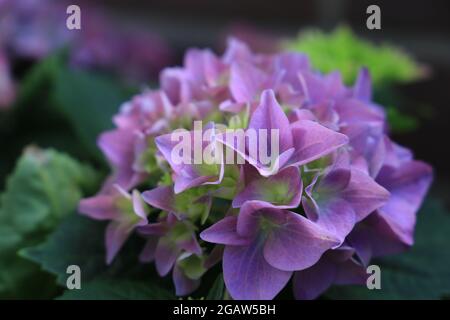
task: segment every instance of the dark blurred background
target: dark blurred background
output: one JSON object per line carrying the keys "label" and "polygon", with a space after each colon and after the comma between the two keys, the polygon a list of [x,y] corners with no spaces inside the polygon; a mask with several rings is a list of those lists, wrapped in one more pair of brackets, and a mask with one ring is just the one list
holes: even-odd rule
{"label": "dark blurred background", "polygon": [[[217,42],[217,37],[233,24],[244,23],[259,28],[267,33],[280,36],[294,36],[302,27],[317,27],[324,30],[331,30],[338,25],[344,23],[351,26],[355,32],[375,41],[391,41],[406,48],[424,60],[431,60],[450,67],[450,2],[445,0],[420,0],[374,1],[360,0],[356,1],[344,0],[282,0],[272,1],[242,0],[238,1],[220,0],[209,1],[205,0],[131,0],[126,2],[119,0],[104,0],[99,2],[125,18],[144,21],[180,50],[190,46],[214,46]],[[380,5],[382,16],[382,29],[372,31],[366,29],[366,8],[372,4]]]}

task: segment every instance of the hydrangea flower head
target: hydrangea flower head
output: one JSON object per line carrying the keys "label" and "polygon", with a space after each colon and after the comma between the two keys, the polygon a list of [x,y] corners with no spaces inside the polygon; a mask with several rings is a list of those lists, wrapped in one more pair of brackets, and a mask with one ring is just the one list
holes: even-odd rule
{"label": "hydrangea flower head", "polygon": [[[212,266],[221,261],[227,290],[234,299],[272,299],[292,280],[295,296],[300,299],[314,299],[333,284],[364,284],[367,276],[365,269],[372,257],[398,252],[412,245],[416,214],[432,180],[431,166],[414,159],[411,152],[390,140],[384,110],[371,99],[370,73],[362,69],[353,87],[345,87],[339,73],[321,74],[311,69],[307,56],[296,53],[261,55],[252,53],[244,43],[231,39],[225,53],[220,57],[208,50],[191,49],[186,54],[183,66],[165,69],[160,76],[160,89],[146,91],[125,103],[114,119],[117,128],[100,135],[99,145],[111,165],[113,174],[106,184],[116,183],[126,190],[141,190],[143,201],[152,208],[150,215],[143,215],[141,205],[131,206],[137,218],[126,224],[127,235],[133,229],[147,241],[140,258],[141,262],[155,262],[158,273],[163,277],[171,272],[178,295],[188,295],[200,285],[201,278]],[[88,207],[84,199],[79,209],[94,218],[110,220],[117,225],[117,210],[92,201]],[[109,251],[117,252],[117,246],[111,245],[108,233],[105,241]]]}

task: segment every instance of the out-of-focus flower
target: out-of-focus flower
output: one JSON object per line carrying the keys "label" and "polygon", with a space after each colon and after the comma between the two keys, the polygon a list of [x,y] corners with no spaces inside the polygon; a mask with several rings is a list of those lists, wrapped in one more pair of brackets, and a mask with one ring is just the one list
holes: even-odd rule
{"label": "out-of-focus flower", "polygon": [[[232,39],[222,58],[207,50],[192,49],[187,52],[183,67],[165,69],[160,76],[161,89],[144,92],[125,104],[114,118],[116,128],[99,136],[99,144],[114,170],[110,180],[128,190],[139,187],[144,201],[154,209],[149,217],[150,224],[136,228],[148,241],[141,255],[141,262],[155,261],[159,274],[163,276],[171,272],[178,295],[188,295],[199,286],[202,274],[222,258],[225,285],[234,299],[271,299],[281,291],[293,275],[295,297],[302,299],[316,298],[332,284],[363,284],[366,278],[365,268],[372,257],[400,251],[412,245],[416,213],[432,181],[432,168],[426,164],[413,159],[410,152],[389,140],[384,110],[371,100],[371,79],[366,69],[361,70],[353,87],[347,87],[338,72],[322,75],[312,69],[305,55],[293,53],[266,55],[255,54],[243,43]],[[179,148],[180,137],[185,137],[188,148]],[[250,140],[253,132],[270,132]],[[244,141],[235,140],[237,132],[243,135]],[[202,120],[203,126],[197,127],[197,120]]]}
{"label": "out-of-focus flower", "polygon": [[64,48],[69,48],[69,60],[74,66],[97,68],[115,72],[133,81],[143,81],[151,79],[165,66],[172,60],[171,51],[165,42],[155,33],[145,31],[141,28],[122,25],[117,21],[106,14],[100,12],[99,8],[86,1],[77,4],[81,7],[81,30],[69,30],[66,26],[67,13],[66,9],[71,3],[67,1],[39,0],[3,0],[0,6],[0,46],[7,48],[13,57],[19,57],[34,60],[40,60],[55,51]]}
{"label": "out-of-focus flower", "polygon": [[4,109],[9,107],[12,103],[15,97],[15,86],[11,76],[10,67],[6,56],[0,49],[0,109]]}
{"label": "out-of-focus flower", "polygon": [[172,53],[168,46],[161,37],[154,33],[147,31],[142,27],[125,25],[105,14],[98,8],[86,2],[81,4],[83,16],[82,25],[82,29],[78,31],[72,31],[72,33],[76,33],[73,39],[68,38],[67,44],[71,52],[71,63],[76,66],[96,68],[108,71],[114,71],[131,81],[144,81],[156,77],[159,71],[170,63],[172,58]]}

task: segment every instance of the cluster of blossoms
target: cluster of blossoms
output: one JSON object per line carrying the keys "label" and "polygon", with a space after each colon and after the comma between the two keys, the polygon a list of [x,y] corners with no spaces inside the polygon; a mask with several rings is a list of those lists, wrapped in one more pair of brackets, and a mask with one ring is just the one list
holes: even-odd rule
{"label": "cluster of blossoms", "polygon": [[160,70],[170,62],[171,53],[169,47],[160,37],[153,33],[141,30],[131,26],[118,26],[116,21],[108,16],[101,13],[99,9],[87,1],[77,1],[81,9],[81,30],[69,30],[66,26],[67,15],[66,10],[71,3],[70,1],[47,0],[0,0],[0,46],[13,57],[35,60],[41,59],[58,50],[66,47],[70,49],[70,61],[75,66],[97,68],[115,72],[132,80],[137,79],[141,81],[148,80],[153,76],[157,75]]}
{"label": "cluster of blossoms", "polygon": [[[296,53],[261,55],[253,54],[245,44],[232,39],[222,58],[207,50],[190,49],[186,54],[183,67],[165,69],[160,75],[160,89],[146,91],[125,103],[114,119],[116,129],[103,133],[98,140],[99,146],[114,170],[98,195],[80,201],[80,212],[95,219],[110,221],[106,230],[107,263],[111,263],[131,233],[136,232],[147,240],[139,259],[143,262],[154,261],[158,273],[162,276],[172,273],[177,295],[188,295],[199,286],[202,275],[221,260],[226,289],[233,299],[273,299],[293,278],[294,295],[299,299],[314,299],[333,284],[357,284],[366,282],[366,268],[371,258],[399,252],[412,245],[416,213],[432,181],[432,167],[414,159],[410,151],[391,141],[387,134],[387,126],[383,109],[371,101],[371,84],[368,72],[362,69],[353,88],[345,87],[338,72],[323,75],[312,70],[306,56]],[[193,135],[195,120],[203,120],[213,132],[208,141],[222,146],[224,150],[241,153],[244,163],[176,163],[173,159],[174,143],[171,132],[182,127]],[[279,131],[279,151],[276,168],[270,168],[225,139],[224,127],[229,129],[256,130],[266,129]]]}

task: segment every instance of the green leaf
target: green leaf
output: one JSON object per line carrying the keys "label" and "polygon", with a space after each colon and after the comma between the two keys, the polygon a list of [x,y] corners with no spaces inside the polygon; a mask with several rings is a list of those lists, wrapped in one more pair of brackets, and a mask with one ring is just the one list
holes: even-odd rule
{"label": "green leaf", "polygon": [[73,70],[61,67],[54,80],[53,98],[56,108],[62,112],[69,121],[81,141],[88,149],[93,154],[99,154],[96,142],[99,134],[104,131],[113,127],[112,120],[113,115],[117,113],[121,104],[129,98],[128,92],[122,87],[115,82],[106,77],[92,73],[88,73],[78,70]]}
{"label": "green leaf", "polygon": [[24,77],[21,82],[19,93],[16,102],[16,107],[21,108],[28,109],[37,97],[43,97],[52,85],[52,83],[58,70],[61,66],[63,62],[63,58],[58,53],[50,56],[33,66],[30,70]]}
{"label": "green leaf", "polygon": [[221,274],[220,273],[214,282],[206,298],[206,300],[221,300],[223,299],[225,286],[224,285],[223,275]]}
{"label": "green leaf", "polygon": [[98,134],[113,127],[112,118],[118,111],[121,104],[135,92],[134,88],[127,87],[109,77],[93,72],[87,72],[74,69],[67,65],[63,52],[58,52],[33,66],[25,75],[21,82],[20,91],[15,105],[10,116],[13,119],[5,119],[0,113],[0,130],[4,131],[9,137],[0,136],[0,142],[14,140],[9,149],[12,149],[13,161],[18,156],[16,151],[31,143],[57,148],[76,156],[81,159],[96,160],[99,164],[103,164],[103,158],[96,144]]}
{"label": "green leaf", "polygon": [[66,269],[70,265],[76,265],[80,267],[83,281],[89,281],[97,275],[103,273],[106,269],[104,243],[104,234],[105,224],[77,214],[72,214],[63,221],[53,234],[51,234],[47,241],[34,247],[27,248],[21,251],[20,255],[36,263],[40,264],[42,269],[55,275],[59,284],[65,286],[67,277]]}
{"label": "green leaf", "polygon": [[62,296],[57,299],[63,300],[166,300],[175,299],[175,297],[168,291],[154,284],[141,281],[119,279],[105,278],[101,278],[92,281],[81,286],[81,289],[77,290],[66,290]]}
{"label": "green leaf", "polygon": [[7,176],[13,169],[17,159],[21,154],[25,146],[31,144],[36,144],[43,147],[52,147],[77,156],[88,153],[85,151],[80,151],[80,144],[75,138],[73,133],[68,128],[70,127],[65,119],[59,114],[50,108],[50,93],[52,90],[53,79],[62,62],[61,56],[53,55],[36,64],[29,70],[24,75],[20,82],[19,91],[14,107],[8,112],[0,113],[0,144],[2,147],[2,154],[0,166],[0,187],[2,190]]}
{"label": "green leaf", "polygon": [[33,147],[27,148],[19,160],[13,173],[7,181],[6,190],[0,197],[0,297],[12,298],[41,297],[46,295],[45,290],[39,288],[41,277],[44,284],[48,282],[46,288],[52,291],[52,282],[47,275],[39,274],[37,266],[18,256],[17,252],[23,248],[41,243],[45,238],[64,217],[74,210],[83,194],[92,192],[97,186],[98,176],[90,167],[83,165],[67,156],[52,150],[41,150]]}
{"label": "green leaf", "polygon": [[165,280],[157,277],[153,267],[148,265],[139,263],[138,258],[144,244],[142,239],[136,236],[129,239],[111,265],[107,266],[105,262],[104,236],[105,232],[105,223],[93,220],[78,214],[72,214],[64,220],[46,242],[30,248],[25,249],[20,252],[21,256],[35,262],[44,270],[55,276],[59,285],[65,287],[68,276],[66,272],[68,265],[76,265],[80,267],[82,290],[66,291],[62,298],[66,299],[137,299],[141,298],[156,299],[172,298],[167,292],[159,287],[171,287],[170,282],[165,284]]}
{"label": "green leaf", "polygon": [[428,200],[424,205],[420,213],[416,233],[416,242],[409,252],[381,259],[372,263],[379,265],[381,269],[381,290],[370,290],[363,286],[336,286],[327,291],[326,296],[335,299],[438,299],[450,296],[450,252],[449,248],[450,220],[450,214],[444,207],[442,203],[436,200]]}

